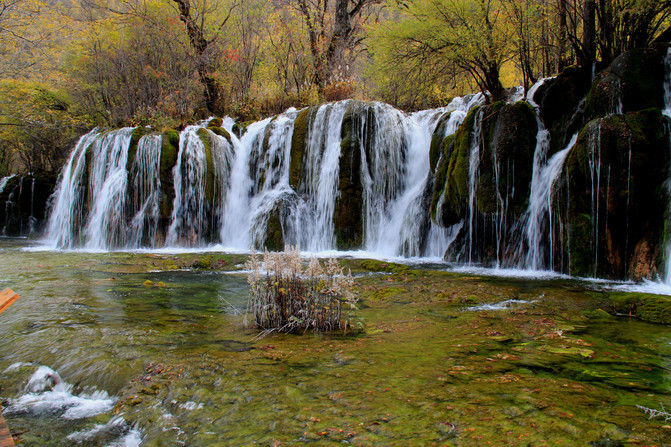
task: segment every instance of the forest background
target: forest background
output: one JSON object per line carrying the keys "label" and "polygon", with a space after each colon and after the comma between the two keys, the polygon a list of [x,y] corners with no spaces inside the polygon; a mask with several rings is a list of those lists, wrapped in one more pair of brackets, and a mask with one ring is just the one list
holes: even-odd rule
{"label": "forest background", "polygon": [[593,75],[627,50],[671,40],[671,0],[131,0],[127,1],[71,0],[0,0],[0,174],[58,172],[79,135],[94,127],[151,126],[158,130],[177,128],[211,116],[231,116],[240,121],[252,121],[296,107],[349,98],[383,101],[407,111],[446,105],[455,96],[480,91],[487,92],[489,102],[502,99],[510,86],[530,87],[537,79],[555,74],[574,65]]}

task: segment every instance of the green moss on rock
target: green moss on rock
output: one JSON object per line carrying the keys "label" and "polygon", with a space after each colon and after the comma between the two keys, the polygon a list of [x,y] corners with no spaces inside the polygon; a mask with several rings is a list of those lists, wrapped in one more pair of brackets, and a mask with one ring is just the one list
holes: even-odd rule
{"label": "green moss on rock", "polygon": [[[341,150],[339,164],[338,195],[334,212],[334,228],[336,240],[336,246],[340,249],[349,249],[361,246],[363,235],[363,220],[362,216],[363,202],[361,178],[361,147],[363,143],[365,149],[370,149],[370,142],[374,138],[375,126],[370,124],[375,122],[374,108],[368,103],[353,100],[349,105],[344,115],[341,130]],[[365,129],[361,128],[362,124],[361,115],[367,115],[364,121],[367,125]],[[358,140],[362,134],[365,141]]]}
{"label": "green moss on rock", "polygon": [[223,125],[223,119],[218,117],[217,117],[210,119],[210,120],[207,125],[208,128],[211,127],[221,128]]}
{"label": "green moss on rock", "polygon": [[167,228],[172,212],[173,203],[175,196],[173,172],[172,171],[176,164],[179,151],[179,133],[175,130],[171,129],[163,133],[160,163],[160,174],[161,190],[160,209],[161,223],[160,227]]}
{"label": "green moss on rock", "polygon": [[633,49],[617,57],[610,66],[601,73],[594,82],[587,96],[585,108],[585,119],[588,121],[598,117],[618,112],[624,113],[652,108],[664,108],[664,96],[663,85],[665,76],[664,55],[658,48]]}
{"label": "green moss on rock", "polygon": [[608,300],[603,303],[604,309],[611,313],[632,316],[648,322],[666,324],[671,324],[671,297],[659,295],[636,293],[627,293],[613,292],[608,295]]}
{"label": "green moss on rock", "polygon": [[476,120],[476,116],[480,111],[480,106],[472,109],[447,145],[443,144],[443,158],[448,166],[439,168],[445,170],[445,181],[443,185],[436,182],[435,187],[444,189],[445,194],[442,220],[437,220],[446,226],[458,223],[466,213],[469,190],[469,161],[473,136],[473,130]]}
{"label": "green moss on rock", "polygon": [[440,117],[432,135],[429,157],[431,173],[435,171],[441,155],[443,153],[445,129],[446,126],[449,121],[452,112],[447,112]]}
{"label": "green moss on rock", "polygon": [[314,108],[306,108],[299,113],[294,123],[294,129],[292,137],[290,156],[290,172],[289,179],[291,187],[297,191],[303,177],[303,156],[305,152],[306,141],[308,136],[309,128],[312,115],[316,109]]}
{"label": "green moss on rock", "polygon": [[521,101],[515,104],[497,103],[486,107],[482,124],[483,143],[481,147],[478,184],[476,191],[477,206],[480,212],[490,214],[504,211],[498,201],[501,197],[507,209],[505,211],[517,218],[526,210],[530,189],[534,152],[536,144],[537,124],[534,110],[527,102]]}
{"label": "green moss on rock", "polygon": [[216,176],[214,165],[212,150],[212,144],[210,140],[210,134],[207,129],[201,128],[197,130],[197,133],[203,143],[205,150],[206,162],[205,185],[205,196],[207,203],[211,204],[214,200]]}
{"label": "green moss on rock", "polygon": [[137,151],[139,142],[142,137],[150,133],[152,131],[148,128],[144,127],[136,127],[133,131],[131,135],[131,139],[129,144],[127,160],[126,165],[126,170],[130,173]]}
{"label": "green moss on rock", "polygon": [[268,219],[266,230],[266,236],[263,246],[270,251],[280,251],[284,249],[285,244],[281,220],[281,211],[280,206],[276,206],[272,211]]}
{"label": "green moss on rock", "polygon": [[219,126],[208,126],[207,130],[209,130],[215,134],[228,140],[229,144],[232,144],[232,141],[230,133],[225,129]]}
{"label": "green moss on rock", "polygon": [[592,121],[584,128],[566,161],[561,183],[567,186],[568,208],[564,211],[560,206],[556,212],[568,214],[562,219],[569,225],[567,234],[571,274],[615,278],[652,278],[656,271],[652,269],[641,270],[641,265],[653,265],[661,262],[660,249],[664,240],[665,207],[658,205],[669,201],[666,185],[669,166],[668,134],[667,129],[669,121],[657,108],[621,115],[614,115]]}

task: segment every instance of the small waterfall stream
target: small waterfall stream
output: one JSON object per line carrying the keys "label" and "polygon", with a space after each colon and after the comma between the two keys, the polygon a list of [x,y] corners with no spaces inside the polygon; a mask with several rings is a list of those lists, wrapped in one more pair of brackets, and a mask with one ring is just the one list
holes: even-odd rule
{"label": "small waterfall stream", "polygon": [[[662,112],[666,117],[671,118],[671,46],[667,51],[667,53],[664,61],[665,65],[664,94],[664,104],[665,106]],[[665,258],[665,270],[664,281],[666,284],[671,286],[671,238],[667,233],[666,237]],[[667,224],[671,219],[671,201],[667,206]],[[671,197],[671,180],[667,184],[667,192]],[[671,128],[668,133],[671,134]]]}
{"label": "small waterfall stream", "polygon": [[[543,245],[544,235],[549,234],[552,238],[552,229],[547,229],[545,222],[553,223],[550,218],[548,222],[548,214],[551,209],[551,195],[552,185],[560,171],[565,156],[560,158],[553,157],[555,163],[559,163],[559,167],[546,161],[550,145],[550,133],[537,113],[536,118],[538,129],[536,139],[536,147],[534,152],[531,191],[528,208],[523,219],[526,223],[525,236],[527,241],[526,255],[520,254],[524,264],[518,266],[530,270],[541,270],[547,268],[552,268],[552,256],[550,256],[550,265],[545,265],[545,251]],[[539,107],[534,100],[534,96],[537,91],[549,78],[545,78],[540,80],[529,89],[527,96],[527,100],[538,113]],[[524,245],[520,244],[520,249]]]}
{"label": "small waterfall stream", "polygon": [[139,141],[136,156],[129,173],[132,188],[130,210],[132,217],[127,243],[129,247],[138,247],[144,245],[154,248],[155,244],[159,214],[159,204],[161,191],[160,172],[160,162],[162,139],[161,135],[148,135],[142,137]]}
{"label": "small waterfall stream", "polygon": [[319,251],[331,249],[335,247],[333,218],[338,187],[339,163],[339,158],[341,154],[341,131],[343,118],[348,106],[348,101],[324,104],[318,110],[310,125],[309,136],[305,149],[306,158],[305,167],[305,176],[297,192],[299,196],[299,203],[295,209],[293,218],[296,231],[291,237],[301,249],[312,251]]}

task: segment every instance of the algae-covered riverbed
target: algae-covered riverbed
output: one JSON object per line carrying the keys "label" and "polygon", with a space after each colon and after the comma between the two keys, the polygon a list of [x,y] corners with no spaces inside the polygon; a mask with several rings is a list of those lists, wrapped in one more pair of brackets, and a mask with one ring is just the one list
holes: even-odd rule
{"label": "algae-covered riverbed", "polygon": [[[566,279],[538,280],[492,278],[440,271],[444,266],[410,268],[373,261],[342,260],[356,275],[356,291],[361,300],[355,317],[366,326],[363,334],[273,335],[255,340],[258,332],[244,325],[248,287],[244,274],[237,273],[246,256],[217,254],[97,253],[24,251],[21,242],[1,241],[0,288],[10,287],[22,297],[0,317],[0,391],[5,418],[18,445],[50,446],[71,445],[329,445],[396,446],[419,445],[572,446],[662,445],[671,443],[671,422],[649,418],[639,406],[671,409],[671,326],[641,321],[642,296],[594,290],[595,285]],[[654,305],[661,322],[670,303],[661,298]]]}

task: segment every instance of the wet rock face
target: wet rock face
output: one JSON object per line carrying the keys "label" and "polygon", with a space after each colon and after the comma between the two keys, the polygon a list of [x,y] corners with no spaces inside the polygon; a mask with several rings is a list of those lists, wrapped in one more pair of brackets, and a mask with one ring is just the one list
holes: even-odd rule
{"label": "wet rock face", "polygon": [[[537,124],[534,111],[525,101],[514,104],[496,103],[471,111],[462,125],[453,136],[446,137],[439,145],[433,142],[441,152],[436,168],[431,205],[431,212],[434,222],[446,228],[466,219],[473,228],[468,232],[471,238],[458,237],[449,255],[453,259],[459,258],[464,251],[463,244],[469,244],[469,253],[480,262],[489,263],[501,258],[508,249],[496,241],[509,240],[508,246],[513,244],[511,230],[515,220],[520,218],[527,206],[531,181],[534,149],[536,145]],[[478,169],[471,173],[471,154],[476,143]],[[471,219],[471,181],[474,188],[473,207]]]}
{"label": "wet rock face", "polygon": [[[479,126],[478,114],[481,113],[480,108],[474,108],[469,113],[455,133],[444,138],[441,143],[436,145],[440,153],[434,173],[434,185],[431,204],[431,215],[435,223],[445,228],[456,224],[461,221],[468,212],[469,184],[469,159],[474,137],[474,131],[477,121]],[[435,130],[434,135],[438,134],[439,130]]]}
{"label": "wet rock face", "polygon": [[56,185],[57,177],[49,172],[32,176],[15,176],[8,180],[0,195],[0,235],[11,237],[29,237],[39,235],[43,228],[46,216],[48,200]]}
{"label": "wet rock face", "polygon": [[669,170],[668,129],[669,121],[657,108],[643,111],[595,119],[586,125],[566,162],[562,176],[556,209],[566,223],[565,232],[560,236],[565,242],[570,258],[569,270],[573,275],[615,278],[653,278],[657,272],[664,240],[664,226],[668,193],[665,186]]}
{"label": "wet rock face", "polygon": [[540,116],[546,127],[551,133],[551,148],[553,153],[565,147],[572,135],[582,127],[582,103],[591,85],[591,71],[578,67],[573,66],[567,68],[553,79],[547,80],[537,91],[533,99],[539,105]]}
{"label": "wet rock face", "polygon": [[665,75],[664,57],[665,52],[657,48],[647,48],[645,49],[637,49],[624,53],[615,59],[612,64],[597,76],[587,96],[585,107],[585,117],[588,121],[597,117],[617,113],[624,113],[653,108],[664,108],[664,91],[663,86]]}
{"label": "wet rock face", "polygon": [[[375,131],[374,108],[367,106],[365,102],[354,101],[349,106],[344,116],[341,131],[341,148],[338,185],[338,195],[335,206],[334,215],[334,227],[337,249],[350,249],[361,246],[363,234],[363,221],[362,217],[363,201],[363,194],[361,180],[361,169],[362,159],[361,147],[363,143],[365,148],[370,148],[367,140],[373,139]],[[366,119],[361,119],[363,114]]]}
{"label": "wet rock face", "polygon": [[481,147],[479,170],[480,170],[476,195],[478,210],[485,215],[501,211],[517,218],[526,210],[532,171],[527,168],[533,165],[533,155],[536,144],[537,127],[534,110],[527,102],[519,102],[515,104],[502,104],[489,106],[485,108],[482,126],[483,143]]}

